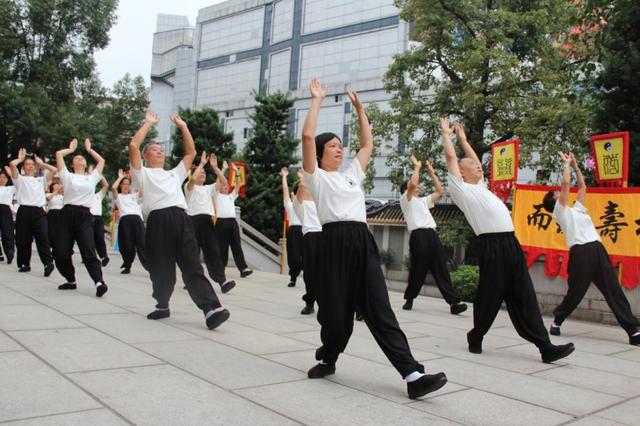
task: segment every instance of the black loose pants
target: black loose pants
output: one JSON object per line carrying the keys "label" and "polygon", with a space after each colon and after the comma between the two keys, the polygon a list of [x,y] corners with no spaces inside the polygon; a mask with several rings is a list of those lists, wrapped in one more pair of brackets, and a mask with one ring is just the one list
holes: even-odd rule
{"label": "black loose pants", "polygon": [[53,261],[50,243],[48,236],[48,226],[46,213],[42,207],[38,207],[21,205],[18,209],[16,217],[16,235],[17,267],[29,267],[32,253],[32,242],[35,237],[37,250],[42,264],[46,266]]}
{"label": "black loose pants", "polygon": [[7,258],[7,259],[14,258],[15,246],[14,224],[12,212],[10,206],[4,204],[0,204],[0,232],[2,236],[2,247]]}
{"label": "black loose pants", "polygon": [[247,267],[241,245],[240,232],[238,224],[235,218],[218,218],[215,225],[220,245],[220,252],[223,266],[227,267],[229,248],[231,248],[235,264],[240,272],[244,271]]}
{"label": "black loose pants", "polygon": [[302,258],[303,262],[303,277],[306,292],[301,299],[309,306],[313,306],[316,300],[315,292],[316,293],[315,287],[320,284],[316,284],[318,277],[318,262],[322,241],[322,232],[309,232],[303,236],[303,254]]}
{"label": "black loose pants", "polygon": [[209,276],[216,282],[221,285],[226,282],[225,268],[223,265],[220,250],[220,246],[215,226],[210,215],[202,214],[190,216],[195,232],[199,248],[202,252]]}
{"label": "black loose pants", "polygon": [[302,227],[299,225],[292,225],[287,229],[286,236],[286,246],[287,262],[289,269],[290,281],[295,283],[300,273],[303,269],[303,242]]}
{"label": "black loose pants", "polygon": [[119,219],[118,228],[118,245],[123,261],[123,268],[130,269],[135,258],[136,252],[143,267],[147,270],[145,255],[145,228],[141,217],[133,214],[123,216]]}
{"label": "black loose pants", "polygon": [[93,228],[94,236],[94,241],[96,249],[97,254],[100,259],[104,259],[108,257],[107,253],[107,249],[105,239],[105,225],[104,218],[101,216],[94,215],[94,224]]}

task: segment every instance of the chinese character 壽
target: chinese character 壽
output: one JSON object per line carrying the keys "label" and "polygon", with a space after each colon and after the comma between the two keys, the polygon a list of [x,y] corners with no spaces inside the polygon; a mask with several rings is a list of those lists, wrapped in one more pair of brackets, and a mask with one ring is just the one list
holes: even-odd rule
{"label": "chinese character \u58fd", "polygon": [[600,236],[609,236],[614,244],[617,242],[618,234],[622,227],[628,226],[627,222],[621,222],[617,220],[626,217],[623,213],[617,211],[618,204],[608,201],[607,207],[605,209],[605,214],[599,218],[603,221],[603,225],[598,226],[595,228],[600,230]]}

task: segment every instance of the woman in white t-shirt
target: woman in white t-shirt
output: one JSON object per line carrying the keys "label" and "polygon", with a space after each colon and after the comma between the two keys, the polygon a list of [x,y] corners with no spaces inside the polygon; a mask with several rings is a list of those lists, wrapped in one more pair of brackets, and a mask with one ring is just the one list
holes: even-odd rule
{"label": "woman in white t-shirt", "polygon": [[[550,363],[570,355],[575,349],[572,343],[553,345],[543,322],[532,280],[530,276],[524,254],[515,234],[510,212],[504,203],[486,187],[482,165],[480,159],[467,140],[463,127],[458,122],[451,128],[448,118],[442,118],[441,123],[442,141],[449,174],[448,179],[449,189],[454,202],[462,211],[477,236],[477,250],[479,254],[479,281],[473,306],[474,328],[467,333],[468,352],[482,354],[482,342],[494,321],[503,302],[505,303],[514,327],[520,336],[538,347],[543,363]],[[465,156],[459,162],[451,137],[454,132]]]}
{"label": "woman in white t-shirt", "polygon": [[57,179],[49,184],[49,191],[47,194],[47,212],[48,230],[49,240],[51,243],[52,251],[56,250],[53,242],[56,241],[58,231],[60,227],[60,221],[61,211],[64,205],[63,198],[64,190],[58,179]]}
{"label": "woman in white t-shirt", "polygon": [[[290,194],[288,186],[287,177],[289,173],[285,166],[281,171],[283,202],[287,217],[288,227],[286,231],[286,254],[289,271],[290,281],[288,286],[293,288],[296,284],[297,278],[302,270],[303,266],[302,233],[302,229],[300,220],[294,210],[292,200],[296,194]],[[297,191],[294,186],[294,193]]]}
{"label": "woman in white t-shirt", "polygon": [[[215,184],[205,185],[206,175],[204,168],[207,162],[207,154],[203,152],[198,166],[192,174],[188,182],[184,185],[186,202],[188,208],[187,212],[193,224],[199,247],[202,252],[209,276],[220,285],[222,293],[227,293],[236,286],[235,281],[227,279],[220,251],[219,241],[213,219],[215,212],[213,204],[213,197],[215,190]],[[217,166],[217,157],[213,153],[209,161],[216,175],[221,173]]]}
{"label": "woman in white t-shirt", "polygon": [[117,233],[118,245],[123,261],[121,268],[121,274],[129,274],[133,262],[137,253],[142,266],[146,269],[145,256],[145,227],[142,218],[142,212],[140,204],[142,200],[139,192],[131,190],[131,180],[121,168],[118,172],[118,177],[112,186],[112,193],[115,204],[118,210],[118,229]]}
{"label": "woman in white t-shirt", "polygon": [[444,193],[444,189],[430,162],[426,162],[427,168],[435,187],[435,192],[425,197],[419,197],[420,190],[419,185],[422,163],[412,155],[411,160],[414,166],[414,171],[409,181],[403,182],[400,189],[401,194],[400,205],[410,233],[409,247],[410,251],[410,268],[407,286],[404,295],[405,302],[403,310],[411,310],[415,299],[424,283],[427,272],[431,272],[439,289],[445,300],[450,306],[450,313],[457,314],[466,311],[467,305],[461,302],[460,294],[453,285],[447,268],[444,250],[436,231],[436,223],[430,211]]}
{"label": "woman in white t-shirt", "polygon": [[314,313],[314,305],[316,300],[315,293],[317,274],[317,265],[320,247],[321,249],[322,226],[318,218],[316,206],[312,196],[304,182],[304,177],[301,171],[298,171],[299,182],[292,204],[295,211],[301,223],[303,238],[302,247],[303,277],[306,292],[302,297],[305,305],[300,314],[307,315]]}
{"label": "woman in white t-shirt", "polygon": [[96,166],[91,174],[87,174],[87,161],[83,155],[77,154],[73,156],[70,164],[72,172],[68,170],[64,158],[76,151],[78,144],[77,139],[73,139],[67,148],[56,151],[56,162],[61,184],[64,188],[63,207],[61,212],[59,232],[54,243],[55,248],[54,252],[57,269],[67,281],[58,287],[59,290],[75,290],[77,286],[72,256],[74,243],[78,244],[83,263],[87,271],[94,282],[97,297],[101,297],[107,292],[108,288],[103,279],[101,261],[97,258],[94,235],[94,217],[90,211],[95,199],[95,187],[101,179],[105,161],[97,152],[93,150],[89,139],[85,139],[84,144],[85,151],[95,160]]}
{"label": "woman in white t-shirt", "polygon": [[[634,315],[627,299],[621,288],[616,272],[585,205],[587,190],[586,183],[574,156],[560,153],[561,158],[564,164],[561,191],[550,190],[543,199],[543,206],[555,219],[564,233],[569,248],[568,275],[568,290],[562,302],[554,310],[554,321],[550,328],[551,335],[560,335],[560,326],[571,314],[582,300],[592,281],[603,295],[608,305],[620,325],[626,331],[631,345],[640,345],[639,321]],[[572,167],[576,174],[578,189],[576,201],[572,208],[569,204]]]}
{"label": "woman in white t-shirt", "polygon": [[364,195],[361,184],[365,177],[365,171],[373,151],[373,143],[370,125],[363,106],[355,92],[349,91],[348,96],[358,115],[360,131],[360,149],[355,158],[347,168],[340,172],[343,159],[343,145],[339,137],[332,133],[324,133],[316,136],[316,125],[322,102],[328,91],[315,78],[311,83],[311,104],[302,132],[304,180],[316,203],[319,220],[323,226],[318,274],[317,299],[319,308],[318,319],[321,325],[321,339],[323,346],[316,351],[316,356],[321,362],[308,371],[308,378],[321,378],[335,373],[335,362],[346,347],[353,329],[354,314],[356,310],[362,315],[369,329],[380,347],[396,369],[406,381],[409,397],[414,399],[441,388],[447,381],[444,373],[429,375],[424,374],[424,367],[412,356],[406,336],[400,328],[390,304],[384,276],[381,268],[378,248],[366,222]]}
{"label": "woman in white t-shirt", "polygon": [[[105,240],[105,222],[102,214],[103,210],[103,201],[108,191],[109,187],[108,183],[104,177],[102,177],[100,182],[101,186],[99,190],[95,192],[94,197],[90,211],[94,218],[94,223],[93,227],[94,239],[97,254],[103,267],[106,267],[110,260],[108,256],[106,243]],[[91,169],[88,173],[91,174]]]}
{"label": "woman in white t-shirt", "polygon": [[4,170],[0,170],[0,232],[2,235],[2,247],[4,250],[4,257],[0,249],[0,261],[6,260],[3,258],[6,257],[7,264],[11,264],[14,256],[15,245],[14,238],[14,225],[12,209],[15,192],[15,187],[12,185],[8,185],[10,182],[10,170],[8,167]]}
{"label": "woman in white t-shirt", "polygon": [[153,297],[157,302],[156,309],[146,316],[152,321],[170,317],[169,303],[176,281],[176,263],[182,272],[182,278],[188,292],[193,301],[204,314],[206,326],[210,329],[218,327],[230,317],[229,311],[222,306],[210,282],[205,276],[199,257],[197,240],[193,225],[186,212],[187,206],[182,189],[182,185],[196,156],[195,144],[186,123],[177,115],[171,115],[172,122],[180,131],[184,147],[184,158],[171,170],[164,170],[165,155],[163,146],[155,142],[149,142],[141,153],[140,148],[148,132],[160,119],[157,115],[148,109],[143,125],[132,138],[129,144],[129,158],[134,182],[143,193],[143,210],[147,216],[147,224],[145,246],[146,263],[152,283]]}
{"label": "woman in white t-shirt", "polygon": [[[54,265],[49,238],[46,213],[44,209],[46,202],[45,190],[57,168],[45,163],[36,156],[27,156],[26,149],[22,148],[18,153],[18,157],[10,162],[11,175],[16,191],[16,203],[18,207],[15,224],[16,258],[19,272],[27,272],[31,270],[30,265],[32,245],[34,238],[40,259],[44,267],[44,276],[48,277],[54,271]],[[37,176],[37,168],[46,170],[43,176]],[[18,169],[18,165],[22,165],[22,174]]]}

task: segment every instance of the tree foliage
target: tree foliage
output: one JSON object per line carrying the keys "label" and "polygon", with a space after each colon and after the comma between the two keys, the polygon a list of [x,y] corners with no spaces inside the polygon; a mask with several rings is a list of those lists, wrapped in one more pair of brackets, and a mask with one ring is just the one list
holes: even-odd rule
{"label": "tree foliage", "polygon": [[[253,133],[244,150],[244,158],[246,162],[248,180],[246,192],[247,197],[239,203],[242,209],[243,218],[273,241],[278,241],[281,234],[283,213],[280,168],[297,163],[298,159],[296,154],[299,140],[290,135],[288,131],[290,109],[294,103],[294,99],[290,98],[288,94],[277,92],[264,95],[254,93],[256,103],[254,112],[250,117],[253,128]],[[290,177],[293,184],[295,174],[291,172]]]}
{"label": "tree foliage", "polygon": [[581,60],[571,57],[563,47],[569,30],[577,21],[578,10],[570,1],[526,0],[397,0],[396,4],[401,8],[401,17],[412,24],[411,36],[417,43],[407,51],[397,56],[385,76],[385,88],[393,94],[390,110],[377,119],[387,126],[383,132],[393,136],[392,143],[400,142],[400,149],[389,157],[388,163],[393,170],[392,177],[397,182],[409,152],[417,152],[432,159],[440,152],[438,118],[442,116],[453,116],[463,123],[472,146],[479,155],[488,152],[490,142],[508,133],[514,133],[521,138],[521,165],[548,170],[557,168],[556,152],[561,149],[586,152],[590,108],[589,99],[579,85]]}

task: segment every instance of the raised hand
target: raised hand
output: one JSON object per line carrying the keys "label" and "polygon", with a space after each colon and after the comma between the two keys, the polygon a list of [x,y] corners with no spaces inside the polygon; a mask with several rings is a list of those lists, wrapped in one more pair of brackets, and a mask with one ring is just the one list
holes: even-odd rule
{"label": "raised hand", "polygon": [[357,94],[354,90],[350,89],[346,92],[351,102],[356,110],[362,109],[364,107],[363,106]]}
{"label": "raised hand", "polygon": [[159,116],[150,109],[147,109],[146,113],[145,114],[145,122],[149,123],[153,125],[158,123],[159,121]]}
{"label": "raised hand", "polygon": [[91,142],[89,138],[86,138],[84,141],[84,145],[85,151],[90,153],[91,151]]}
{"label": "raised hand", "polygon": [[181,128],[186,126],[186,122],[182,120],[179,116],[175,114],[171,114],[170,117],[171,120],[176,126],[177,127]]}
{"label": "raised hand", "polygon": [[222,169],[226,171],[229,167],[227,162],[225,159],[223,162],[223,167]]}
{"label": "raised hand", "polygon": [[20,161],[21,162],[25,160],[27,153],[26,149],[24,148],[20,148],[18,152],[18,158]]}
{"label": "raised hand", "polygon": [[212,153],[209,158],[209,163],[211,167],[215,170],[218,168],[217,156],[213,153]]}
{"label": "raised hand", "polygon": [[203,151],[201,155],[200,164],[202,166],[203,166],[207,163],[208,159],[206,151]]}
{"label": "raised hand", "polygon": [[289,171],[287,167],[282,167],[281,170],[281,176],[286,177],[289,175]]}
{"label": "raised hand", "polygon": [[322,86],[319,80],[317,79],[313,79],[310,84],[310,89],[312,97],[312,98],[322,100],[326,97],[327,93],[327,89],[326,86]]}
{"label": "raised hand", "polygon": [[34,160],[35,164],[39,167],[43,167],[44,165],[44,163],[41,158],[36,155],[34,155]]}
{"label": "raised hand", "polygon": [[411,161],[415,169],[416,168],[420,168],[422,165],[422,163],[412,154],[410,158]]}
{"label": "raised hand", "polygon": [[574,155],[575,154],[570,153],[569,155],[571,160],[570,162],[570,166],[575,170],[578,170],[579,167],[576,159]]}
{"label": "raised hand", "polygon": [[461,123],[457,122],[453,125],[453,130],[459,142],[466,141],[466,135],[463,127]]}
{"label": "raised hand", "polygon": [[562,152],[559,152],[559,154],[563,162],[565,167],[569,167],[571,164],[571,159],[570,155],[566,154]]}
{"label": "raised hand", "polygon": [[119,169],[118,172],[118,179],[124,179],[125,175],[124,171],[121,169]]}
{"label": "raised hand", "polygon": [[7,176],[12,176],[11,169],[9,166],[5,165],[4,168],[4,170]]}
{"label": "raised hand", "polygon": [[68,148],[70,152],[74,152],[77,148],[78,144],[78,142],[76,138],[75,138],[71,140]]}
{"label": "raised hand", "polygon": [[432,166],[432,163],[428,160],[426,161],[425,161],[427,168],[428,172],[432,175],[435,175],[435,171]]}
{"label": "raised hand", "polygon": [[450,125],[449,119],[446,117],[442,117],[440,120],[441,130],[442,134],[446,135],[450,135],[453,131]]}

